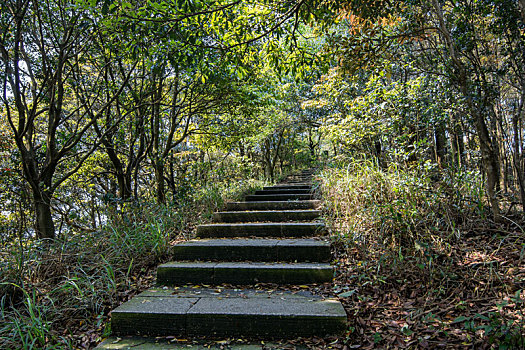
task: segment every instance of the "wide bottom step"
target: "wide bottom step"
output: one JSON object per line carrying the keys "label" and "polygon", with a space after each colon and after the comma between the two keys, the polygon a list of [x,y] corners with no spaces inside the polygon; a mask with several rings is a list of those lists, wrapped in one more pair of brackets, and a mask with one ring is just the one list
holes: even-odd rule
{"label": "wide bottom step", "polygon": [[138,334],[142,335],[203,336],[265,336],[275,338],[279,337],[284,338],[300,336],[320,336],[342,333],[346,327],[346,314],[342,305],[336,299],[323,299],[307,292],[294,294],[280,291],[267,291],[194,288],[164,288],[152,288],[112,311],[112,330],[117,335],[125,335]]}
{"label": "wide bottom step", "polygon": [[[149,350],[207,350],[211,349],[238,350],[281,350],[291,348],[285,344],[286,339],[276,339],[273,341],[263,341],[256,339],[250,341],[243,339],[231,339],[225,340],[220,336],[210,345],[210,338],[184,339],[178,339],[172,336],[164,337],[125,336],[118,337],[111,336],[98,345],[95,349],[102,350],[128,350],[132,349]],[[293,347],[296,350],[307,350],[311,348],[306,345],[298,345]]]}

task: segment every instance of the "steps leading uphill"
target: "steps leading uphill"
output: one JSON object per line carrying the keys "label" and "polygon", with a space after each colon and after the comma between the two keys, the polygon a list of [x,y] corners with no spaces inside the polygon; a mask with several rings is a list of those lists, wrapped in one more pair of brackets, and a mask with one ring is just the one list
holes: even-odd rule
{"label": "steps leading uphill", "polygon": [[264,289],[264,285],[254,286],[259,283],[272,283],[282,285],[299,285],[332,282],[333,268],[329,263],[331,257],[329,243],[323,238],[324,224],[319,220],[318,201],[313,199],[310,171],[303,171],[300,175],[289,176],[283,183],[264,189],[246,197],[246,202],[227,203],[226,211],[215,213],[212,224],[198,226],[196,239],[178,244],[172,249],[177,260],[159,266],[157,272],[157,287],[144,292],[113,310],[111,315],[112,331],[118,337],[129,335],[167,336],[186,337],[190,336],[219,337],[246,337],[293,338],[299,336],[322,336],[341,333],[346,329],[347,317],[342,305],[337,300],[316,296],[307,291],[291,292],[274,288]]}

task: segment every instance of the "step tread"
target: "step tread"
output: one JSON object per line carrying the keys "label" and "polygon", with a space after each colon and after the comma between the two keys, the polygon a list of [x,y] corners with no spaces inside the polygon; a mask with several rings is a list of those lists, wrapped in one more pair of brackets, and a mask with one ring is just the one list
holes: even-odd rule
{"label": "step tread", "polygon": [[304,213],[321,214],[321,210],[311,209],[288,209],[286,210],[257,210],[235,211],[226,211],[214,212],[217,214],[257,214],[280,213],[285,214]]}
{"label": "step tread", "polygon": [[220,238],[216,239],[198,239],[182,242],[175,245],[175,247],[180,246],[224,246],[237,247],[235,246],[245,247],[256,246],[254,247],[263,246],[273,247],[280,246],[319,246],[323,247],[330,246],[329,242],[325,240],[312,238],[308,239],[266,239],[236,238],[233,239],[229,238]]}
{"label": "step tread", "polygon": [[343,331],[346,324],[346,314],[340,302],[335,299],[325,299],[307,292],[296,293],[277,291],[265,291],[230,289],[188,288],[164,288],[151,288],[112,311],[112,329],[118,334],[138,333],[143,334],[200,334],[207,329],[212,333],[221,335],[234,334],[271,335],[277,332],[276,336],[288,335],[292,332],[305,335],[324,331],[331,333]]}
{"label": "step tread", "polygon": [[[191,345],[185,344],[186,340],[182,338],[181,342],[176,341],[172,338],[158,337],[122,336],[123,337],[110,336],[95,348],[97,350],[128,350],[132,349],[151,350],[186,350],[190,349],[197,350],[206,350],[210,349],[209,340],[203,340],[191,339]],[[283,350],[283,345],[280,341],[270,342],[266,341],[262,343],[259,341],[253,341],[249,342],[242,339],[228,341],[228,346],[220,345],[223,340],[219,339],[216,346],[212,346],[211,349],[246,350]],[[307,347],[295,347],[299,350],[307,350]]]}
{"label": "step tread", "polygon": [[299,263],[283,262],[197,262],[173,261],[159,265],[158,269],[169,268],[193,268],[200,269],[198,268],[209,269],[251,269],[258,270],[256,269],[265,270],[269,269],[272,270],[290,270],[309,269],[313,270],[328,269],[332,270],[334,268],[328,263],[309,263],[303,262]]}
{"label": "step tread", "polygon": [[309,199],[314,195],[311,193],[305,193],[301,194],[259,194],[247,195],[246,198],[247,201],[264,201],[265,199],[272,200],[305,200]]}
{"label": "step tread", "polygon": [[320,200],[298,200],[294,201],[266,201],[234,202],[230,202],[226,203],[226,209],[230,211],[263,210],[290,209],[296,209],[315,208],[320,206],[321,202]]}
{"label": "step tread", "polygon": [[197,227],[218,227],[216,228],[225,227],[258,227],[262,228],[267,227],[280,227],[278,226],[287,227],[325,227],[324,223],[320,222],[250,222],[246,223],[218,223],[202,224]]}

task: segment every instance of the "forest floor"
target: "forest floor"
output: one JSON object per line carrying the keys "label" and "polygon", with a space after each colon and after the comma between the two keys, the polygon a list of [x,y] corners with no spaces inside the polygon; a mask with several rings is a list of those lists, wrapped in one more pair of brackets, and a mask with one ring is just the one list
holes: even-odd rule
{"label": "forest floor", "polygon": [[410,348],[454,348],[458,349],[525,348],[525,292],[525,238],[522,232],[508,232],[504,234],[480,229],[477,233],[466,234],[453,245],[440,252],[419,246],[419,256],[391,257],[379,250],[335,249],[339,273],[335,281],[334,292],[339,295],[349,316],[350,329],[346,337],[326,341],[335,349]]}

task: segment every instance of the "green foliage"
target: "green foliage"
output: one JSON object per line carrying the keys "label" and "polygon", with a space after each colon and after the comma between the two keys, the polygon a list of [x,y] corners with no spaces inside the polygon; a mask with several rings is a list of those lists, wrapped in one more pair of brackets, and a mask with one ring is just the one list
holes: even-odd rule
{"label": "green foliage", "polygon": [[132,203],[126,204],[121,208],[110,215],[110,223],[107,228],[110,233],[108,240],[109,245],[116,255],[125,258],[125,261],[130,261],[137,256],[145,256],[149,255],[158,258],[167,253],[169,240],[180,232],[185,229],[184,224],[184,220],[181,216],[185,214],[175,207],[145,203]]}
{"label": "green foliage", "polygon": [[[50,335],[51,323],[47,318],[48,314],[53,310],[54,306],[49,296],[40,301],[35,290],[29,291],[17,285],[5,283],[0,283],[0,288],[5,286],[12,287],[22,292],[23,298],[20,307],[16,307],[8,306],[8,296],[4,295],[0,301],[0,316],[3,320],[3,324],[0,328],[0,345],[7,348],[12,347],[18,347],[21,349],[51,349],[56,348],[53,344],[59,339]],[[65,341],[61,346],[69,346],[66,340],[60,338],[60,342]]]}

